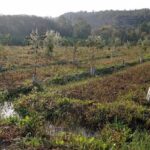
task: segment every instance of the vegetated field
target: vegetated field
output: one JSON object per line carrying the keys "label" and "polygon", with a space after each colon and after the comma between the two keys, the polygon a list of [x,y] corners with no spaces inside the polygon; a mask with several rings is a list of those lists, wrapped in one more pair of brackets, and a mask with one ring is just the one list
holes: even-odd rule
{"label": "vegetated field", "polygon": [[[149,104],[146,100],[146,96],[150,81],[150,57],[149,48],[143,53],[144,63],[139,64],[140,48],[136,46],[129,49],[125,47],[119,47],[113,52],[106,47],[102,49],[96,49],[83,47],[79,47],[76,55],[77,65],[73,64],[73,47],[56,47],[52,57],[46,56],[43,49],[39,49],[37,57],[31,47],[9,47],[5,46],[0,49],[0,99],[1,103],[8,101],[12,102],[18,115],[7,118],[1,118],[0,123],[0,142],[1,148],[11,149],[9,150],[18,149],[29,149],[45,150],[49,149],[78,150],[114,150],[118,149],[129,150],[145,150],[150,148],[150,133],[150,113]],[[37,88],[32,85],[32,77],[35,65],[37,68],[37,78],[40,84]],[[95,76],[90,76],[89,71],[92,63],[96,68]],[[95,56],[93,61],[91,58],[93,52]]]}

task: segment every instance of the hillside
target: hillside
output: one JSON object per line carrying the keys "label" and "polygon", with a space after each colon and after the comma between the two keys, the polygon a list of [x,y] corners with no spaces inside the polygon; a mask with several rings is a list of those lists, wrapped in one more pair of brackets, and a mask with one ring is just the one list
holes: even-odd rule
{"label": "hillside", "polygon": [[[148,150],[150,147],[149,140],[150,142],[150,103],[146,100],[146,96],[150,83],[150,48],[143,52],[143,62],[139,62],[140,46],[133,46],[129,48],[122,46],[117,48],[112,55],[111,51],[106,47],[102,50],[98,50],[86,47],[78,47],[77,58],[78,65],[72,64],[72,59],[73,47],[55,47],[53,57],[47,57],[43,49],[38,49],[38,54],[32,53],[31,47],[4,46],[0,53],[1,59],[0,63],[5,69],[0,71],[0,145],[0,149],[15,150],[73,150]],[[37,59],[37,73],[38,85],[32,83],[32,79],[34,70],[35,58]],[[96,69],[95,76],[90,76],[89,71],[90,67],[93,62]],[[95,52],[95,59],[91,60],[91,52]]]}
{"label": "hillside", "polygon": [[74,12],[67,13],[62,16],[64,16],[68,19],[71,20],[72,23],[75,24],[79,18],[83,18],[84,19],[90,24],[92,28],[97,28],[106,25],[110,25],[126,27],[134,27],[140,24],[140,23],[150,21],[150,10],[148,9],[142,9],[140,10],[121,11],[116,11],[112,10],[108,11],[90,12],[82,12],[72,13]]}

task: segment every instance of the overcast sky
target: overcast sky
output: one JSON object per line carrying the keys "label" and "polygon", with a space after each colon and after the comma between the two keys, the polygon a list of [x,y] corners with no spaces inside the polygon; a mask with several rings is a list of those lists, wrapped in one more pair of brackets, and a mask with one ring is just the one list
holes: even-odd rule
{"label": "overcast sky", "polygon": [[112,9],[115,10],[119,9],[120,10],[127,9],[127,10],[131,9],[150,8],[150,0],[0,0],[0,14],[12,14],[10,15],[17,14],[25,14],[29,15],[46,16],[50,16],[55,17],[60,15],[66,12],[74,12],[82,10],[83,11],[93,11],[108,10]]}

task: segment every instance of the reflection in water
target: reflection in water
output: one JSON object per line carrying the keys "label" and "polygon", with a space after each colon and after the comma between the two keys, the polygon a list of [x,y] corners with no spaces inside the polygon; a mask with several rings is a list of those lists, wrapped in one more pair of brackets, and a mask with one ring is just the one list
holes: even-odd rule
{"label": "reflection in water", "polygon": [[13,104],[10,102],[5,102],[1,104],[0,105],[0,118],[6,118],[16,115],[17,117],[17,113],[15,112]]}
{"label": "reflection in water", "polygon": [[59,132],[63,132],[68,131],[68,129],[63,127],[58,127],[57,125],[57,127],[48,122],[49,123],[45,124],[45,130],[48,135],[52,136],[56,136]]}
{"label": "reflection in water", "polygon": [[[45,131],[47,135],[56,136],[57,136],[58,133],[63,132],[72,132],[78,134],[80,134],[86,137],[92,137],[96,134],[95,133],[87,130],[81,127],[69,128],[64,127],[60,126],[57,126],[53,125],[49,122],[48,122],[46,123],[45,124]],[[13,104],[10,102],[3,102],[5,103],[1,103],[0,106],[0,119],[4,119],[12,116],[17,116],[19,115],[15,112]]]}
{"label": "reflection in water", "polygon": [[69,132],[77,134],[81,134],[83,136],[87,137],[91,137],[95,136],[95,132],[90,131],[85,129],[86,128],[79,127],[71,128],[67,128],[65,127],[52,125],[50,122],[47,122],[45,125],[45,130],[47,135],[53,136],[57,136],[59,134],[57,133],[64,132]]}

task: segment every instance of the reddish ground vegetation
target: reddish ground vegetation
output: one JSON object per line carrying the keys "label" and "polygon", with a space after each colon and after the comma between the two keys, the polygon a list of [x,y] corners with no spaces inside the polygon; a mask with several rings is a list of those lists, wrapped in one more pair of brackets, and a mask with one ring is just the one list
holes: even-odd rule
{"label": "reddish ground vegetation", "polygon": [[103,102],[111,102],[115,100],[119,94],[124,94],[130,90],[134,90],[138,88],[136,87],[139,86],[143,84],[148,83],[150,82],[150,72],[149,67],[150,69],[150,63],[146,63],[133,68],[127,69],[127,70],[120,73],[115,74],[108,77],[102,78],[104,79],[98,79],[82,85],[79,85],[69,89],[66,89],[62,91],[63,95],[64,95],[70,98],[75,98],[85,100],[83,99],[90,100],[97,100]]}
{"label": "reddish ground vegetation", "polygon": [[0,141],[4,142],[2,143],[6,143],[10,142],[16,138],[19,137],[20,133],[19,129],[15,126],[13,125],[11,126],[0,126],[0,133],[1,131],[0,137]]}

